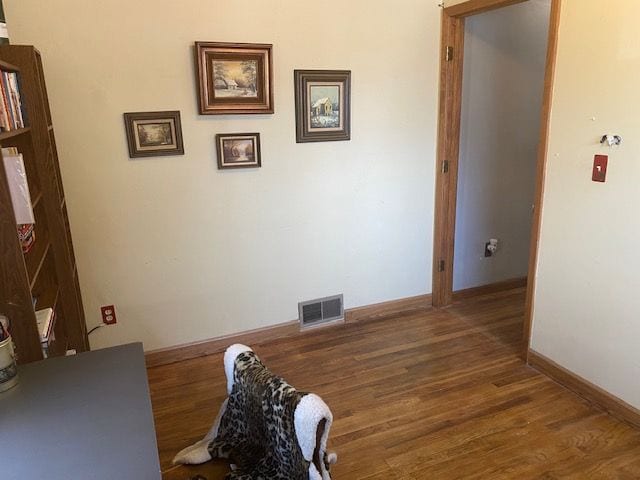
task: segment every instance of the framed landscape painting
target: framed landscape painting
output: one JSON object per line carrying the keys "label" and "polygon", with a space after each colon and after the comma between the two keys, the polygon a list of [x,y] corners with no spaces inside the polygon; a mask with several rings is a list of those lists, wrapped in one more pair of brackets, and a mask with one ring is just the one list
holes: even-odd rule
{"label": "framed landscape painting", "polygon": [[180,111],[164,111],[160,112],[147,112],[125,113],[124,118],[130,158],[155,156],[176,155],[184,154],[180,115]]}
{"label": "framed landscape painting", "polygon": [[255,167],[261,167],[260,133],[240,133],[238,134],[220,134],[216,135],[216,144],[219,169],[250,168]]}
{"label": "framed landscape painting", "polygon": [[274,112],[273,103],[272,66],[272,44],[256,44],[201,42],[196,42],[195,49],[200,114],[206,115],[223,114],[270,114]]}
{"label": "framed landscape painting", "polygon": [[340,70],[294,70],[296,118],[296,139],[297,143],[312,142],[350,140],[350,118],[351,72]]}

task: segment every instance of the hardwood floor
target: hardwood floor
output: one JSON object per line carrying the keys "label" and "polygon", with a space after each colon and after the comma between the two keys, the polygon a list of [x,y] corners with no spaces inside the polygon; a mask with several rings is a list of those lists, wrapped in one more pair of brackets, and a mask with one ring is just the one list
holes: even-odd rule
{"label": "hardwood floor", "polygon": [[[589,405],[585,401],[524,364],[519,357],[524,305],[524,288],[510,291],[461,301],[446,310],[427,309],[421,312],[361,323],[355,323],[253,346],[268,367],[298,388],[319,393],[332,409],[335,419],[329,446],[339,454],[339,460],[333,471],[333,480],[504,479],[640,479],[640,432]],[[208,430],[226,393],[221,354],[148,369],[164,480],[187,479],[199,472],[210,480],[221,480],[229,468],[222,462],[196,467],[171,467],[171,458],[182,448],[202,438]]]}

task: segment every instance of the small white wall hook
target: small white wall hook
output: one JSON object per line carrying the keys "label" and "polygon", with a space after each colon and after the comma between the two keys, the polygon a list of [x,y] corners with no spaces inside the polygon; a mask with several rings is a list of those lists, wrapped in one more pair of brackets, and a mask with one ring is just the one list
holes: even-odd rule
{"label": "small white wall hook", "polygon": [[622,137],[618,135],[613,135],[605,134],[601,139],[600,143],[604,145],[605,144],[606,144],[611,147],[621,145],[622,141]]}

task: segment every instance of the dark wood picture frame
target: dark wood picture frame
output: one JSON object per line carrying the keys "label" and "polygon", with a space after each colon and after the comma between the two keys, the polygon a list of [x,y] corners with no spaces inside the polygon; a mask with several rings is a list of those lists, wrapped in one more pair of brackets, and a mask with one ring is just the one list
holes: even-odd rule
{"label": "dark wood picture frame", "polygon": [[[261,158],[260,133],[233,133],[231,134],[216,134],[216,146],[218,167],[220,169],[255,168],[261,167]],[[241,157],[246,155],[246,149],[241,153],[238,154],[236,159],[232,161],[229,155],[229,148],[225,148],[225,141],[233,141],[231,140],[244,141],[252,141],[252,151],[251,155],[253,159],[242,160]]]}
{"label": "dark wood picture frame", "polygon": [[197,89],[199,100],[199,113],[203,115],[244,114],[274,114],[273,84],[272,44],[262,44],[209,42],[195,42],[195,57]]}
{"label": "dark wood picture frame", "polygon": [[[159,111],[157,112],[132,112],[124,114],[125,127],[127,135],[129,154],[130,158],[175,155],[183,155],[184,151],[180,111]],[[166,128],[162,133],[166,137],[159,141],[148,140],[145,146],[145,140],[141,139],[141,134],[145,131],[140,129],[144,125],[155,125],[165,124]]]}
{"label": "dark wood picture frame", "polygon": [[[351,116],[351,70],[294,70],[296,125],[296,143],[350,140]],[[317,94],[312,92],[313,88],[317,89]],[[318,99],[314,97],[326,95]]]}

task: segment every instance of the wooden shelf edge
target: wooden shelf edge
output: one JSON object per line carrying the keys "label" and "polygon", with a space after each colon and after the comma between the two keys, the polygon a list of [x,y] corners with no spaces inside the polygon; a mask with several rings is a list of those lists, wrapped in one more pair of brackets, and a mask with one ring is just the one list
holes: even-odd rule
{"label": "wooden shelf edge", "polygon": [[47,240],[47,244],[44,250],[42,257],[39,261],[38,265],[34,273],[32,278],[30,278],[30,288],[32,291],[34,287],[40,273],[51,248],[51,242]]}
{"label": "wooden shelf edge", "polygon": [[1,61],[0,62],[0,69],[7,71],[16,72],[20,72],[20,69],[17,67],[7,62]]}
{"label": "wooden shelf edge", "polygon": [[53,303],[51,308],[55,311],[56,311],[60,297],[60,287],[58,286],[54,299]]}
{"label": "wooden shelf edge", "polygon": [[16,129],[0,133],[0,141],[16,137],[17,136],[25,134],[30,132],[31,131],[31,127],[23,127],[25,128]]}
{"label": "wooden shelf edge", "polygon": [[34,209],[35,209],[43,197],[43,194],[41,190],[36,196],[32,203],[33,210]]}

